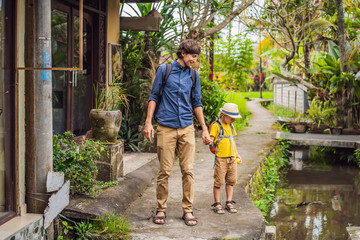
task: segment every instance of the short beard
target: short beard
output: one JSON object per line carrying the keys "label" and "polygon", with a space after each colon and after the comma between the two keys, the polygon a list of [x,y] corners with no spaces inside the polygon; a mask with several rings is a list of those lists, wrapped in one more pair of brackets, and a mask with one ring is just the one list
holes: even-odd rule
{"label": "short beard", "polygon": [[185,61],[184,62],[183,58],[179,58],[185,66],[185,68],[189,68],[189,69],[193,67],[188,65],[187,65]]}

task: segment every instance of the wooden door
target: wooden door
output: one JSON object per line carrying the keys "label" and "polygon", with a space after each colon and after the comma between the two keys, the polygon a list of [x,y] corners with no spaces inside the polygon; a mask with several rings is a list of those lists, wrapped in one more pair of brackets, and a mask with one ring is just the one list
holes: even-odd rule
{"label": "wooden door", "polygon": [[[93,39],[94,35],[93,18],[91,14],[84,12],[83,27],[83,71],[52,71],[53,77],[53,125],[54,133],[61,133],[70,130],[77,135],[83,134],[90,129],[89,118],[89,114],[92,105],[93,65]],[[74,6],[65,4],[57,1],[53,1],[52,6],[52,63],[53,67],[79,67],[79,18],[78,9]]]}

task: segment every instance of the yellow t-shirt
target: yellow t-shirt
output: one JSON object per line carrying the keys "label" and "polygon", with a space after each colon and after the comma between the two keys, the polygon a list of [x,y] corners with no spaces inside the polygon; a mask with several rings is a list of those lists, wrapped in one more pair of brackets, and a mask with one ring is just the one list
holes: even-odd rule
{"label": "yellow t-shirt", "polygon": [[[218,144],[218,148],[216,156],[219,157],[232,157],[232,156],[236,157],[236,155],[237,151],[236,150],[234,145],[233,148],[235,156],[233,155],[232,150],[230,139],[231,138],[226,138],[224,137]],[[219,124],[215,123],[214,123],[211,128],[210,135],[214,137],[214,144],[217,141],[220,130]],[[224,131],[224,135],[231,135],[231,127],[229,124],[223,123],[222,124]],[[234,127],[233,136],[236,136],[236,131]],[[234,139],[231,140],[234,142]]]}

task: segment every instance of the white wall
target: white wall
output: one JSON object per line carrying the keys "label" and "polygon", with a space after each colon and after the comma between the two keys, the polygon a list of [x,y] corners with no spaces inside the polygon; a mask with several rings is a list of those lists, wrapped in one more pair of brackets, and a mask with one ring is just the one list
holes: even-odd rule
{"label": "white wall", "polygon": [[307,97],[307,90],[304,86],[300,85],[295,85],[291,83],[287,82],[283,80],[278,79],[274,81],[273,89],[274,97],[274,104],[283,106],[301,113],[305,112],[308,108],[309,107]]}

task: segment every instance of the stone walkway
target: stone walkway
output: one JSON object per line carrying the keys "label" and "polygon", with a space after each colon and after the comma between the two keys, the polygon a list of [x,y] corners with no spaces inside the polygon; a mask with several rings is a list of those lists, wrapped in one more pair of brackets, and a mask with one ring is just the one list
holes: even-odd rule
{"label": "stone walkway", "polygon": [[[246,130],[239,132],[236,140],[239,152],[243,159],[243,163],[238,166],[238,183],[235,187],[233,200],[237,202],[236,206],[239,211],[237,214],[230,214],[227,212],[223,215],[214,214],[210,206],[213,202],[213,196],[212,192],[213,184],[213,165],[214,155],[210,153],[208,146],[204,146],[200,138],[196,138],[196,157],[194,169],[195,179],[195,189],[194,212],[199,221],[198,225],[194,227],[187,227],[182,220],[181,197],[182,199],[181,177],[180,169],[177,162],[174,166],[172,174],[169,180],[169,194],[166,225],[157,225],[152,222],[152,216],[156,208],[155,189],[156,184],[154,176],[149,188],[142,192],[140,197],[131,203],[124,213],[131,223],[133,231],[133,239],[161,239],[165,240],[170,239],[220,239],[224,238],[231,239],[259,239],[264,231],[264,219],[261,213],[252,203],[245,191],[246,187],[257,168],[276,143],[274,139],[276,130],[271,126],[276,122],[276,118],[264,108],[256,101],[248,101],[248,108],[252,113],[252,117]],[[223,204],[225,203],[225,192],[222,187],[221,199]],[[142,174],[141,167],[132,173]]]}

